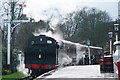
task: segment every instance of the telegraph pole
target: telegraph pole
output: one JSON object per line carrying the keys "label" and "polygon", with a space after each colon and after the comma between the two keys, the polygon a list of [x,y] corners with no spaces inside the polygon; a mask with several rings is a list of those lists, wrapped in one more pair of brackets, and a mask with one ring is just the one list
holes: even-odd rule
{"label": "telegraph pole", "polygon": [[10,62],[10,41],[11,35],[10,31],[11,25],[9,21],[8,26],[8,34],[7,39],[8,37],[7,48],[7,63],[9,66]]}
{"label": "telegraph pole", "polygon": [[[8,37],[7,44],[7,64],[10,65],[10,44],[11,32],[10,33],[11,29],[11,8],[9,8],[8,11],[8,32],[7,39]],[[11,0],[9,2],[11,7]]]}

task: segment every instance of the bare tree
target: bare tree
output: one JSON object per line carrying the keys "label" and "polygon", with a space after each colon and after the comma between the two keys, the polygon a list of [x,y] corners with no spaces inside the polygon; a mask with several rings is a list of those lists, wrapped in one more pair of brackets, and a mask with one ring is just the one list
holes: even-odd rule
{"label": "bare tree", "polygon": [[[38,30],[42,30],[47,31],[48,27],[49,26],[47,22],[41,20],[38,22],[28,23],[24,23],[20,25],[21,26],[17,28],[18,30],[15,38],[16,38],[15,43],[16,48],[15,46],[16,49],[24,51],[25,45],[27,45],[27,42],[28,38],[29,38],[35,35],[32,34],[35,32],[39,34],[41,32]],[[19,28],[20,29],[18,29],[18,28]],[[23,35],[24,35],[24,36],[23,37]]]}
{"label": "bare tree", "polygon": [[[7,21],[10,14],[11,20],[11,22],[14,20],[18,20],[23,19],[24,15],[23,14],[23,10],[25,6],[26,8],[25,1],[21,2],[23,1],[14,0],[10,0],[13,2],[9,2],[8,0],[3,0],[5,1],[1,1],[1,7],[2,5],[1,14],[0,15],[3,20],[1,21]],[[21,23],[11,23],[11,40],[12,38],[11,42],[12,41],[11,43],[14,49],[14,38],[16,27]],[[3,35],[3,44],[6,45],[7,35],[7,26],[8,26],[6,22],[5,22],[3,26],[1,27]]]}
{"label": "bare tree", "polygon": [[[110,16],[106,13],[108,12],[103,11],[93,8],[85,8],[87,7],[83,8],[82,10],[78,10],[67,15],[67,16],[64,23],[60,25],[62,29],[66,39],[69,40],[76,42],[80,42],[81,43],[85,42],[89,39],[90,40],[92,45],[99,45],[99,46],[103,45],[108,39],[107,35],[107,31],[109,27],[109,24],[111,20]],[[102,44],[101,43],[102,41]]]}

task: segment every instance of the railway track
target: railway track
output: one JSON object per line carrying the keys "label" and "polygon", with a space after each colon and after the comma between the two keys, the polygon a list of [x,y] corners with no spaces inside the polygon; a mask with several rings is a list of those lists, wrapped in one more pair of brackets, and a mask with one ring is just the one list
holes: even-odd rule
{"label": "railway track", "polygon": [[50,71],[49,71],[40,75],[35,77],[29,76],[23,78],[17,79],[13,79],[16,80],[38,80],[36,78],[44,79],[46,76],[51,75],[53,74],[51,73],[53,73],[57,70],[59,69],[55,69]]}
{"label": "railway track", "polygon": [[51,74],[58,70],[59,69],[55,69],[50,71],[49,71],[39,76],[38,78],[45,78],[46,76],[53,75]]}

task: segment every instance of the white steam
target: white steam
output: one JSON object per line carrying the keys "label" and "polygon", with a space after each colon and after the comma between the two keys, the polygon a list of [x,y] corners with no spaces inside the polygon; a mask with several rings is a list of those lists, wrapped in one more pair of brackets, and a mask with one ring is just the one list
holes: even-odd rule
{"label": "white steam", "polygon": [[76,46],[76,52],[77,56],[76,57],[76,62],[77,60],[76,64],[79,64],[79,62],[82,58],[84,53],[86,53],[86,49],[82,49],[84,50],[81,49],[84,47],[80,46],[81,45],[77,43]]}
{"label": "white steam", "polygon": [[59,52],[58,59],[58,63],[60,67],[65,66],[63,65],[68,65],[72,62],[72,58],[68,57],[71,55],[67,55],[64,51],[63,53]]}
{"label": "white steam", "polygon": [[22,72],[25,76],[28,76],[28,69],[25,69],[24,58],[22,57],[21,65],[20,63],[17,67],[18,72]]}
{"label": "white steam", "polygon": [[[58,32],[52,33],[54,32],[50,31],[46,32],[46,30],[42,30],[38,29],[37,31],[33,32],[33,34],[34,36],[45,35],[49,37],[51,37],[55,39],[56,41],[57,39],[57,43],[58,42],[63,39],[62,33]],[[54,30],[55,32],[55,29]]]}

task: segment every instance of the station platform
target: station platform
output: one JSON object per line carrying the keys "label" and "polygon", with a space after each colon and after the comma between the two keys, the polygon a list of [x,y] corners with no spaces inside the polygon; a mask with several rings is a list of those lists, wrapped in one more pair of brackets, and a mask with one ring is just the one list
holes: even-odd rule
{"label": "station platform", "polygon": [[100,65],[83,65],[85,66],[81,65],[82,66],[70,66],[62,68],[56,71],[50,75],[49,75],[45,77],[46,79],[44,80],[49,79],[47,80],[55,78],[59,80],[60,79],[65,79],[63,78],[68,79],[70,80],[71,79],[75,80],[73,79],[84,80],[88,79],[95,80],[93,79],[99,80],[100,79],[101,80],[106,78],[106,80],[114,80],[114,73],[101,73],[100,70]]}

